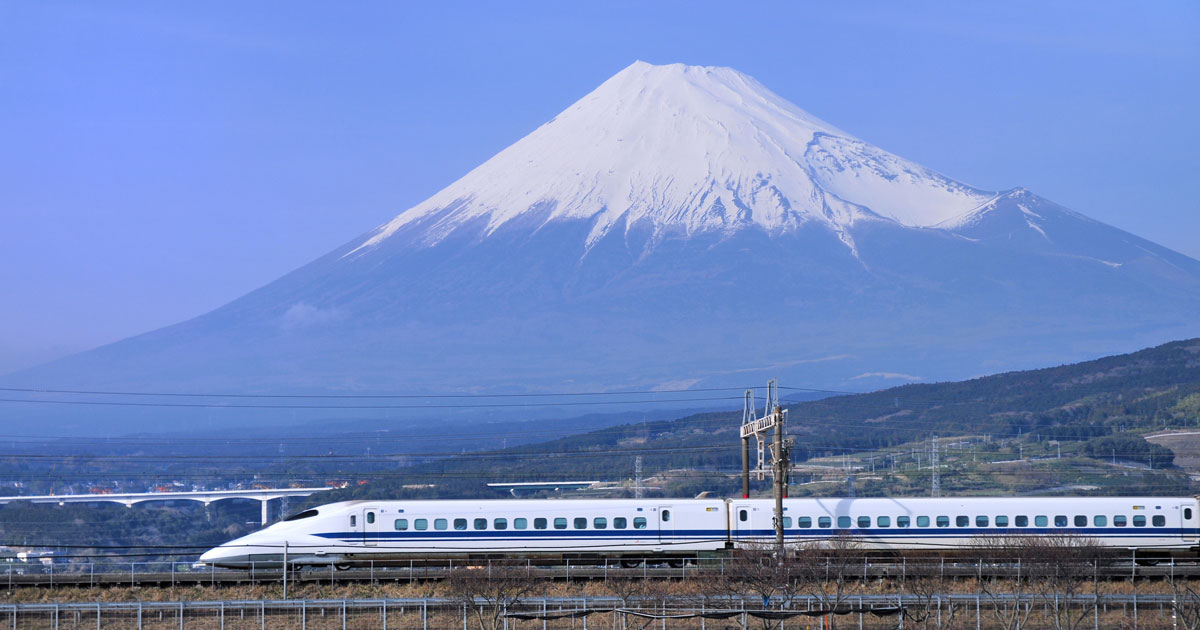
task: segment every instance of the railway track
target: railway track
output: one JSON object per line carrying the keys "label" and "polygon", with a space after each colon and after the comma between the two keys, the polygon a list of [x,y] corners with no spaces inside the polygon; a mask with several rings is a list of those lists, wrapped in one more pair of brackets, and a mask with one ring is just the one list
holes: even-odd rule
{"label": "railway track", "polygon": [[[283,575],[279,569],[235,570],[217,569],[143,570],[132,564],[128,570],[90,570],[24,571],[11,568],[6,572],[0,571],[0,584],[7,584],[8,588],[35,587],[54,588],[112,586],[225,586],[283,582]],[[714,561],[676,567],[645,565],[633,568],[593,564],[545,566],[530,565],[527,570],[531,579],[550,580],[594,580],[627,579],[681,580],[719,574],[726,570],[725,563]],[[293,584],[326,584],[376,582],[414,582],[443,580],[453,572],[465,570],[463,565],[439,566],[368,566],[340,570],[319,568],[293,571],[287,578]],[[875,562],[867,561],[842,570],[842,574],[865,580],[894,580],[932,573],[952,579],[967,579],[981,577],[1018,577],[1023,569],[1017,565],[994,565],[965,562],[948,562],[938,565],[912,565],[901,562]],[[1088,572],[1103,580],[1189,578],[1200,578],[1200,564],[1165,564],[1142,566],[1130,563],[1093,566]],[[490,567],[486,564],[465,567],[482,578],[487,577]]]}

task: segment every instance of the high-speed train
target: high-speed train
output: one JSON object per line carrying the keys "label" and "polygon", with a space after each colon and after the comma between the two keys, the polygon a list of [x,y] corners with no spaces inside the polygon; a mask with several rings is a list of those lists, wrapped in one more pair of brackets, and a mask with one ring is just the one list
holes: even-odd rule
{"label": "high-speed train", "polygon": [[[470,559],[513,557],[559,560],[608,558],[631,562],[649,559],[676,560],[713,552],[774,543],[776,532],[772,499],[682,499],[541,500],[370,501],[366,500],[335,503],[300,512],[266,528],[205,552],[199,562],[227,568],[279,565],[286,556],[289,566],[328,565],[343,567],[359,564],[459,558]],[[1112,550],[1134,550],[1139,557],[1165,554],[1195,556],[1200,549],[1200,504],[1195,497],[1054,498],[857,498],[785,499],[783,521],[786,545],[802,545],[847,536],[866,551],[949,550],[977,548],[985,542],[1031,536],[1078,536]]]}

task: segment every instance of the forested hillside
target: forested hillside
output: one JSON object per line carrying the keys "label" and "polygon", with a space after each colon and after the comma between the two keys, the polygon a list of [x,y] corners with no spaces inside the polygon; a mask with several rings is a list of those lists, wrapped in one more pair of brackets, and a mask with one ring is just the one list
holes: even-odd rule
{"label": "forested hillside", "polygon": [[[1037,454],[1056,441],[1056,453],[1140,463],[1170,467],[1171,451],[1144,441],[1137,432],[1168,427],[1200,427],[1200,339],[1190,339],[1127,354],[1072,365],[989,376],[962,382],[908,385],[872,393],[840,396],[789,405],[789,434],[795,438],[793,463],[823,457],[858,456],[939,437],[975,436],[993,447],[998,455],[1007,452]],[[641,456],[646,475],[664,474],[679,481],[702,476],[704,482],[677,484],[678,493],[695,489],[733,490],[733,481],[715,479],[740,469],[739,413],[709,413],[669,421],[629,424],[529,446],[461,455],[450,459],[422,462],[407,469],[402,481],[377,483],[350,493],[356,496],[481,494],[485,482],[554,479],[620,480],[632,477],[634,456]],[[437,489],[401,487],[437,483]],[[1173,492],[1187,487],[1171,484]]]}

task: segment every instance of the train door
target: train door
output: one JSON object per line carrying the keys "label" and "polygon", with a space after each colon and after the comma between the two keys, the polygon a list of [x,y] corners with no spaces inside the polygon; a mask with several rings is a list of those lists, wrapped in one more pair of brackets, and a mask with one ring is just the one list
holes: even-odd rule
{"label": "train door", "polygon": [[671,505],[663,505],[658,507],[659,517],[659,542],[673,540],[675,531],[675,511]]}
{"label": "train door", "polygon": [[375,546],[378,541],[377,534],[380,530],[379,527],[377,510],[369,508],[362,510],[362,521],[363,543],[368,546]]}
{"label": "train door", "polygon": [[1187,542],[1197,542],[1197,530],[1194,519],[1196,516],[1195,502],[1190,504],[1186,503],[1179,507],[1182,536],[1183,540]]}
{"label": "train door", "polygon": [[739,539],[746,538],[752,535],[751,520],[751,508],[748,504],[734,505],[732,530],[735,532],[735,538]]}
{"label": "train door", "polygon": [[351,513],[347,516],[349,520],[348,524],[348,528],[353,540],[358,540],[362,533],[361,520],[362,516],[357,513]]}

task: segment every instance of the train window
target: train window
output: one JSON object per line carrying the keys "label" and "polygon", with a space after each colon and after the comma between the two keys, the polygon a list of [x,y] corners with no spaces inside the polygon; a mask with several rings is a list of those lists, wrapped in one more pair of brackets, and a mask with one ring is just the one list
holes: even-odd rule
{"label": "train window", "polygon": [[414,519],[414,528],[417,530],[428,530],[428,519]]}
{"label": "train window", "polygon": [[1127,520],[1126,516],[1122,515],[1117,515],[1113,517],[1113,525],[1116,527],[1125,527],[1127,524]]}
{"label": "train window", "polygon": [[1163,527],[1166,525],[1166,521],[1165,516],[1161,515],[1154,515],[1152,518],[1152,522],[1153,526],[1158,527]]}
{"label": "train window", "polygon": [[514,528],[518,530],[523,530],[527,529],[528,523],[526,518],[515,518],[513,522]]}
{"label": "train window", "polygon": [[375,513],[373,512],[368,512],[366,518],[366,522],[370,524],[376,523],[375,522]]}
{"label": "train window", "polygon": [[556,517],[553,522],[554,528],[557,529],[567,529],[567,519],[562,517]]}
{"label": "train window", "polygon": [[1074,518],[1074,526],[1079,527],[1086,527],[1087,523],[1087,517],[1083,515],[1075,515]]}
{"label": "train window", "polygon": [[797,517],[797,524],[799,528],[812,528],[812,518],[807,516]]}
{"label": "train window", "polygon": [[574,520],[574,529],[587,529],[587,521],[586,517],[575,517]]}
{"label": "train window", "polygon": [[909,516],[898,516],[896,520],[896,526],[898,527],[905,528],[910,527],[911,522]]}
{"label": "train window", "polygon": [[748,521],[748,510],[742,508],[739,512],[739,521],[744,522]]}
{"label": "train window", "polygon": [[663,522],[669,522],[671,517],[670,511],[663,509],[661,517]]}
{"label": "train window", "polygon": [[604,517],[594,517],[593,520],[593,529],[607,529],[607,519]]}
{"label": "train window", "polygon": [[860,528],[870,528],[871,520],[869,516],[861,516],[857,518],[857,526]]}
{"label": "train window", "polygon": [[1028,527],[1029,521],[1028,516],[1024,515],[1019,515],[1015,517],[1014,522],[1015,526],[1020,527]]}
{"label": "train window", "polygon": [[948,527],[950,524],[950,520],[948,516],[936,516],[936,523],[937,527]]}
{"label": "train window", "polygon": [[394,523],[394,529],[400,531],[408,530],[409,524],[407,519],[396,519]]}
{"label": "train window", "polygon": [[467,520],[464,518],[455,518],[453,524],[454,529],[460,531],[467,530]]}
{"label": "train window", "polygon": [[615,517],[613,520],[613,529],[626,529],[628,525],[627,524],[627,519],[624,517]]}
{"label": "train window", "polygon": [[1107,517],[1103,515],[1097,515],[1093,517],[1093,525],[1096,527],[1103,527],[1107,526]]}
{"label": "train window", "polygon": [[351,527],[355,527],[357,526],[357,522],[356,515],[350,515],[350,525]]}
{"label": "train window", "polygon": [[1136,527],[1142,527],[1146,526],[1146,519],[1144,515],[1135,515],[1133,518],[1133,525]]}
{"label": "train window", "polygon": [[955,520],[956,527],[967,527],[969,524],[969,517],[962,515],[958,515]]}
{"label": "train window", "polygon": [[508,525],[507,518],[494,518],[493,521],[493,528],[496,530],[506,530]]}
{"label": "train window", "polygon": [[642,517],[634,517],[633,523],[634,529],[647,529],[647,522],[646,518]]}
{"label": "train window", "polygon": [[[1189,521],[1192,517],[1192,508],[1184,508],[1184,519]],[[304,518],[303,513],[292,518]]]}
{"label": "train window", "polygon": [[443,518],[439,518],[434,520],[434,526],[435,530],[444,530],[448,529],[448,523],[447,519]]}
{"label": "train window", "polygon": [[1040,527],[1047,527],[1049,522],[1047,516],[1043,515],[1037,515],[1034,519],[1035,526]]}
{"label": "train window", "polygon": [[989,516],[980,515],[976,516],[975,523],[977,527],[989,527]]}
{"label": "train window", "polygon": [[890,527],[891,523],[890,517],[886,516],[877,517],[876,522],[877,527]]}
{"label": "train window", "polygon": [[475,518],[473,522],[473,528],[476,530],[486,530],[487,526],[487,522],[486,518]]}
{"label": "train window", "polygon": [[546,518],[534,518],[534,529],[543,530],[548,528],[548,522]]}
{"label": "train window", "polygon": [[818,517],[818,527],[823,528],[830,528],[832,524],[831,518],[826,516]]}
{"label": "train window", "polygon": [[792,527],[792,517],[788,516],[783,516],[783,528],[787,529]]}
{"label": "train window", "polygon": [[930,527],[930,518],[927,516],[917,516],[917,527]]}
{"label": "train window", "polygon": [[839,516],[837,519],[837,526],[840,528],[850,528],[852,520],[849,516]]}
{"label": "train window", "polygon": [[1066,527],[1068,522],[1067,516],[1063,515],[1056,515],[1054,518],[1054,523],[1055,527]]}
{"label": "train window", "polygon": [[994,518],[996,527],[1007,527],[1009,524],[1009,520],[1008,516],[1004,515],[998,515]]}

